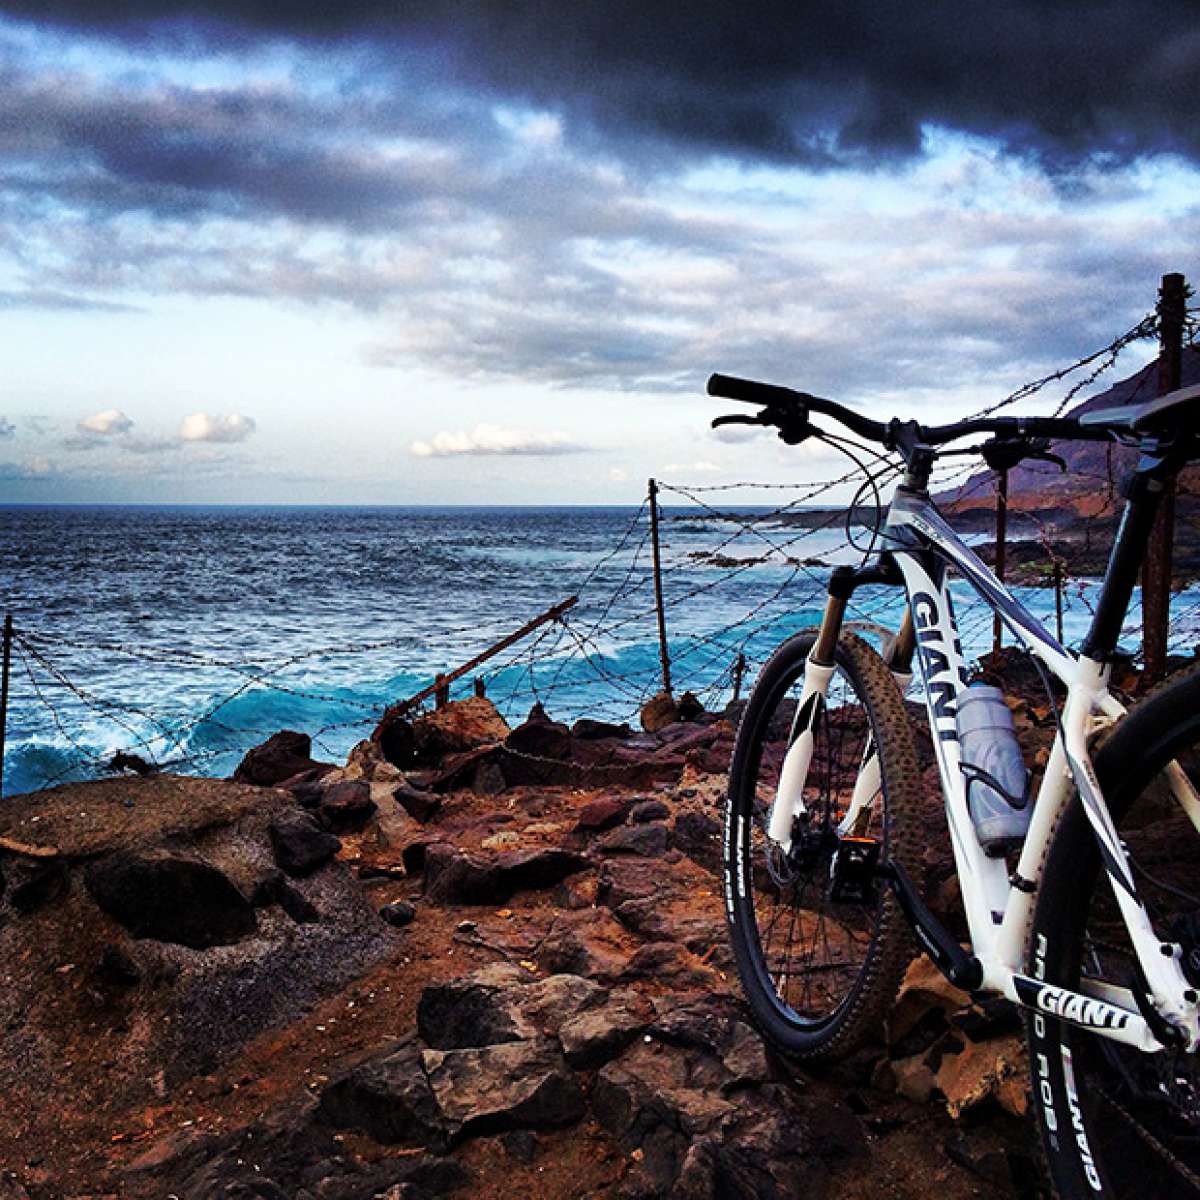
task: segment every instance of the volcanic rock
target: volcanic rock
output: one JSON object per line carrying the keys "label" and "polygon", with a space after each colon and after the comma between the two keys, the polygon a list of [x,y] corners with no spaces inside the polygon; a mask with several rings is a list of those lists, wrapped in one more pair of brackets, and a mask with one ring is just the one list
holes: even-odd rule
{"label": "volcanic rock", "polygon": [[673,824],[673,844],[700,865],[712,870],[719,869],[722,857],[721,836],[721,824],[713,817],[703,812],[691,810],[678,814]]}
{"label": "volcanic rock", "polygon": [[385,922],[394,927],[400,928],[408,925],[415,919],[416,913],[415,907],[407,901],[400,900],[384,905],[379,911],[379,915]]}
{"label": "volcanic rock", "polygon": [[473,1049],[424,1051],[422,1059],[432,1090],[445,1118],[470,1135],[522,1128],[555,1128],[573,1124],[583,1116],[586,1107],[578,1079],[567,1066],[556,1043],[549,1039],[532,1039]]}
{"label": "volcanic rock", "polygon": [[560,760],[570,759],[572,750],[572,736],[567,726],[550,720],[533,718],[528,720],[509,733],[504,744],[507,749],[518,754]]}
{"label": "volcanic rock", "polygon": [[411,785],[401,785],[394,793],[394,798],[409,816],[419,823],[426,823],[434,818],[442,805],[442,796],[432,791],[419,789]]}
{"label": "volcanic rock", "polygon": [[654,1016],[653,1004],[632,990],[619,990],[613,992],[602,1006],[588,1008],[563,1022],[557,1032],[567,1061],[574,1067],[584,1069],[598,1067],[616,1056],[646,1030]]}
{"label": "volcanic rock", "polygon": [[334,769],[333,765],[320,763],[311,758],[311,738],[305,733],[286,730],[273,735],[265,742],[247,752],[232,776],[234,781],[272,787],[307,771],[327,772]]}
{"label": "volcanic rock", "polygon": [[645,824],[650,822],[666,820],[671,814],[671,809],[664,801],[656,799],[648,799],[635,803],[629,813],[630,820],[635,824]]}
{"label": "volcanic rock", "polygon": [[296,877],[307,876],[326,864],[340,851],[342,844],[337,837],[321,829],[314,819],[304,814],[297,813],[279,817],[270,824],[269,834],[277,865],[289,875]]}
{"label": "volcanic rock", "polygon": [[419,717],[412,724],[413,758],[417,763],[430,764],[438,762],[447,756],[502,742],[510,733],[509,726],[491,701],[483,697],[472,697],[451,702]]}
{"label": "volcanic rock", "polygon": [[412,723],[403,707],[398,705],[387,709],[371,735],[371,740],[377,744],[384,759],[389,763],[401,769],[412,765],[415,754],[415,740]]}
{"label": "volcanic rock", "polygon": [[649,733],[655,733],[675,723],[680,719],[678,706],[672,696],[665,692],[660,692],[649,700],[642,708],[640,714],[641,726]]}
{"label": "volcanic rock", "polygon": [[631,736],[633,731],[628,724],[616,724],[588,718],[579,718],[571,728],[571,733],[575,738],[583,740],[625,739]]}
{"label": "volcanic rock", "polygon": [[328,829],[335,833],[360,830],[377,810],[377,806],[371,797],[371,784],[364,780],[347,780],[335,783],[323,790],[319,798],[318,815],[321,823]]}
{"label": "volcanic rock", "polygon": [[176,857],[149,857],[120,851],[89,866],[84,877],[87,890],[102,910],[125,927],[134,937],[154,939],[199,949],[232,943],[255,932],[257,925],[252,905],[223,872],[205,862]]}
{"label": "volcanic rock", "polygon": [[671,834],[667,826],[659,822],[649,824],[637,825],[616,829],[597,844],[596,850],[604,855],[621,854],[633,854],[651,858],[661,857],[670,847]]}
{"label": "volcanic rock", "polygon": [[580,809],[576,826],[578,830],[597,832],[608,830],[624,823],[632,805],[631,801],[627,798],[616,795],[609,795],[599,797],[587,803]]}
{"label": "volcanic rock", "polygon": [[521,968],[507,964],[496,964],[473,974],[428,987],[423,992],[417,1009],[417,1029],[425,1044],[432,1048],[444,1050],[476,1048],[524,1040],[536,1035],[536,1030],[521,1010],[523,986],[529,977]]}
{"label": "volcanic rock", "polygon": [[551,887],[568,876],[591,865],[583,856],[559,849],[514,851],[486,859],[471,856],[446,843],[437,843],[427,847],[424,864],[427,897],[437,903],[476,905],[504,903],[515,891]]}
{"label": "volcanic rock", "polygon": [[422,1063],[422,1052],[415,1039],[409,1038],[392,1044],[326,1085],[322,1091],[315,1115],[317,1121],[328,1128],[360,1130],[378,1142],[385,1144],[445,1146],[449,1131],[436,1102]]}
{"label": "volcanic rock", "polygon": [[579,975],[604,982],[616,979],[625,968],[631,956],[631,939],[618,920],[604,908],[559,913],[537,952],[537,963],[548,972]]}

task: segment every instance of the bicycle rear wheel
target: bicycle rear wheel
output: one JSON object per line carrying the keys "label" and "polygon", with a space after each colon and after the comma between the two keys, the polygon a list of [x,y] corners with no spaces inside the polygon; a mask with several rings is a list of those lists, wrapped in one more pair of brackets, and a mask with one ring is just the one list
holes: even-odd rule
{"label": "bicycle rear wheel", "polygon": [[[787,855],[765,833],[785,753],[798,732],[796,712],[806,661],[817,635],[811,631],[789,639],[771,656],[753,690],[741,720],[731,766],[724,838],[727,917],[737,966],[748,1004],[763,1033],[784,1053],[796,1058],[834,1057],[851,1051],[878,1029],[913,951],[904,918],[891,892],[878,879],[849,875],[851,850],[901,862],[914,873],[920,777],[912,732],[899,690],[882,659],[860,638],[844,634],[837,647],[835,669],[824,704],[818,706],[813,724],[814,748],[805,788],[806,820],[794,823],[792,852]],[[869,779],[870,803],[851,833],[859,839],[852,847],[837,831],[860,775]]]}
{"label": "bicycle rear wheel", "polygon": [[[1200,1197],[1200,1057],[1179,1050],[1147,1054],[1037,1013],[1027,1017],[1035,1113],[1052,1182],[1061,1197]],[[1094,756],[1097,777],[1129,854],[1137,887],[1157,932],[1200,960],[1200,835],[1175,800],[1161,772],[1170,761],[1178,761],[1194,785],[1200,782],[1200,669],[1193,669],[1161,686],[1130,711]],[[1097,982],[1135,987],[1135,957],[1079,799],[1065,812],[1046,859],[1030,942],[1030,973],[1073,990],[1095,990]]]}

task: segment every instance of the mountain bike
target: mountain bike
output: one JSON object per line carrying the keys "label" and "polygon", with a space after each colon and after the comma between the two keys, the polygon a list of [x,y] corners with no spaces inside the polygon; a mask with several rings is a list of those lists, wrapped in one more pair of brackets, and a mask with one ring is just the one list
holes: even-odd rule
{"label": "mountain bike", "polygon": [[[1033,1109],[1052,1182],[1061,1197],[1200,1195],[1200,668],[1186,670],[1126,709],[1107,686],[1117,644],[1165,485],[1200,454],[1200,387],[1181,390],[1145,404],[1092,411],[1075,419],[996,416],[931,427],[900,420],[879,423],[830,400],[767,384],[714,374],[708,393],[759,407],[713,421],[773,427],[789,445],[828,435],[812,423],[820,415],[902,459],[903,469],[873,553],[859,566],[833,569],[821,625],[784,641],[761,670],[740,721],[729,779],[724,832],[724,895],[732,944],[746,1000],[763,1033],[788,1058],[811,1061],[847,1054],[878,1031],[913,952],[908,930],[950,981],[974,996],[1004,996],[1025,1011]],[[1110,441],[1140,449],[1090,627],[1078,654],[1064,648],[1010,592],[940,514],[929,492],[932,469],[951,442],[986,437],[970,448],[994,467],[1046,456],[1053,439]],[[1052,676],[1066,686],[1052,748],[1038,784],[995,765],[1011,762],[1011,732],[971,733],[962,723],[970,705],[1006,710],[1001,698],[973,692],[955,621],[949,581],[953,571],[999,616],[1050,686]],[[966,949],[921,896],[923,786],[914,728],[903,695],[915,672],[920,682],[969,939]],[[845,616],[859,588],[903,587],[908,598],[900,629],[876,651]]]}

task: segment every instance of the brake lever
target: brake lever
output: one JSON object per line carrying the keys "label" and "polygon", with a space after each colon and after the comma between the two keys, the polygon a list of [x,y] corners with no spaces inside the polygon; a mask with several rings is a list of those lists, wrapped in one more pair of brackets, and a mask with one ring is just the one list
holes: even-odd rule
{"label": "brake lever", "polygon": [[1046,461],[1057,465],[1064,473],[1067,468],[1066,461],[1060,456],[1049,451],[1050,440],[1046,438],[1018,438],[995,438],[978,448],[987,465],[994,470],[1005,470],[1013,468],[1021,462],[1029,459]]}
{"label": "brake lever", "polygon": [[726,425],[738,424],[764,426],[770,423],[763,419],[763,414],[761,413],[752,416],[747,414],[738,413],[720,416],[712,420],[711,427],[715,428]]}
{"label": "brake lever", "polygon": [[713,419],[711,423],[712,428],[735,424],[778,428],[778,438],[789,445],[797,445],[811,437],[820,435],[822,431],[809,423],[806,418],[798,419],[791,414],[784,416],[767,408],[754,415],[740,414],[728,414]]}

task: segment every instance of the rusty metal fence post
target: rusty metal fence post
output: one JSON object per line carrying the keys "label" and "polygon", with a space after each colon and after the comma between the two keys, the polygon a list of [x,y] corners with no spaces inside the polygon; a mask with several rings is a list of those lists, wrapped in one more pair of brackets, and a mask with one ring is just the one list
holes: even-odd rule
{"label": "rusty metal fence post", "polygon": [[744,653],[739,652],[733,667],[733,702],[735,703],[740,699],[740,695],[747,663]]}
{"label": "rusty metal fence post", "polygon": [[11,613],[5,615],[3,627],[2,652],[0,656],[0,799],[3,799],[3,786],[4,766],[11,658],[11,651],[13,639],[13,621]]}
{"label": "rusty metal fence post", "polygon": [[660,649],[663,690],[669,696],[672,690],[669,653],[667,639],[661,575],[661,566],[659,532],[658,489],[656,481],[652,477],[648,482],[648,494],[652,550],[655,599]]}
{"label": "rusty metal fence post", "polygon": [[[1144,664],[1146,676],[1151,680],[1159,679],[1165,671],[1169,628],[1175,506],[1175,486],[1173,480],[1164,491],[1157,520],[1153,530],[1142,572],[1142,597]],[[1157,308],[1159,323],[1158,394],[1162,395],[1181,387],[1183,337],[1186,318],[1187,287],[1183,274],[1173,273],[1162,276]]]}

